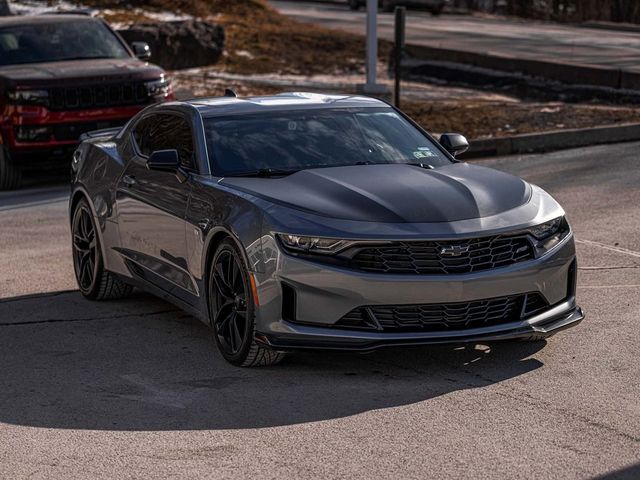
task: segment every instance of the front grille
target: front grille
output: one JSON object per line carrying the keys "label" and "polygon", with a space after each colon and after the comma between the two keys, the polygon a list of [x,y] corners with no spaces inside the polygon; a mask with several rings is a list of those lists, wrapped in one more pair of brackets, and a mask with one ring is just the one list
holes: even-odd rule
{"label": "front grille", "polygon": [[139,82],[133,83],[129,82],[109,85],[100,85],[76,87],[58,87],[49,89],[49,108],[52,110],[69,110],[136,105],[148,104],[151,101],[144,83]]}
{"label": "front grille", "polygon": [[532,243],[524,236],[514,237],[494,236],[490,237],[452,241],[397,242],[391,245],[385,245],[364,248],[356,253],[351,260],[350,264],[352,268],[373,272],[395,274],[416,274],[420,275],[437,274],[462,274],[502,267],[535,258]]}
{"label": "front grille", "polygon": [[337,328],[367,330],[375,330],[387,332],[431,332],[460,330],[484,327],[519,321],[539,313],[548,307],[546,300],[538,293],[524,294],[464,302],[409,305],[366,306],[357,308],[349,312],[333,326]]}

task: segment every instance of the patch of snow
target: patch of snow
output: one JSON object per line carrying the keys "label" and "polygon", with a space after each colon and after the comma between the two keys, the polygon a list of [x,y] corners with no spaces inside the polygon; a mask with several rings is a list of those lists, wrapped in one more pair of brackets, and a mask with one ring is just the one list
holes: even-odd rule
{"label": "patch of snow", "polygon": [[240,57],[244,57],[249,59],[253,59],[255,58],[253,54],[250,52],[246,50],[236,50],[235,53],[236,56]]}
{"label": "patch of snow", "polygon": [[11,12],[17,15],[35,15],[53,12],[84,9],[93,12],[93,9],[88,9],[81,4],[72,2],[67,0],[56,0],[48,2],[33,0],[9,0],[8,4]]}
{"label": "patch of snow", "polygon": [[195,19],[192,15],[184,14],[178,14],[171,12],[167,11],[159,12],[149,11],[138,8],[134,9],[134,13],[139,13],[151,19],[159,22],[180,21]]}

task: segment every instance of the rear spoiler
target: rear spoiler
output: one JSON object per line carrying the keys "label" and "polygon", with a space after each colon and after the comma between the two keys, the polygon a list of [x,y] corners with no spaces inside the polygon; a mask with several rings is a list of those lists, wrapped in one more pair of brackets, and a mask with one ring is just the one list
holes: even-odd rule
{"label": "rear spoiler", "polygon": [[79,141],[82,142],[89,139],[100,137],[112,137],[119,133],[122,127],[112,127],[110,128],[90,131],[85,133],[81,135]]}

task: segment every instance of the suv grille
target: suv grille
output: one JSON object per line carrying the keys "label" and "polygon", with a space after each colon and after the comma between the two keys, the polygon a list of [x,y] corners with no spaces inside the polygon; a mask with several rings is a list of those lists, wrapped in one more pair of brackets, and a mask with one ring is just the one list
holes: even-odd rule
{"label": "suv grille", "polygon": [[549,306],[541,295],[537,293],[529,293],[467,302],[387,306],[367,306],[354,309],[337,322],[333,327],[350,329],[381,330],[387,332],[431,332],[469,329],[515,322],[541,312]]}
{"label": "suv grille", "polygon": [[450,241],[400,242],[390,245],[362,248],[351,260],[351,266],[358,269],[373,272],[396,274],[462,274],[506,266],[534,258],[534,250],[529,240],[525,237],[511,237],[495,236],[491,237]]}
{"label": "suv grille", "polygon": [[52,110],[64,110],[85,109],[103,107],[110,107],[147,104],[151,101],[144,83],[139,82],[135,83],[128,82],[120,84],[87,86],[79,87],[63,87],[51,88],[49,91],[49,108]]}

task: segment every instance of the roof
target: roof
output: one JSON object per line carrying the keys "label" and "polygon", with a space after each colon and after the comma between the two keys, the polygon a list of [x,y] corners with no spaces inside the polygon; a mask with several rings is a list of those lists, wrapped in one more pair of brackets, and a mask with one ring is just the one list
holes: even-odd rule
{"label": "roof", "polygon": [[289,92],[271,96],[237,97],[219,97],[191,99],[185,102],[197,108],[203,117],[242,113],[255,113],[267,111],[319,108],[330,106],[342,108],[363,107],[379,107],[388,105],[380,100],[370,97],[354,95],[337,95],[303,92]]}
{"label": "roof", "polygon": [[78,13],[60,13],[36,15],[17,15],[0,17],[0,27],[7,26],[31,25],[40,24],[46,24],[72,22],[83,21],[97,21],[97,19],[79,11]]}

